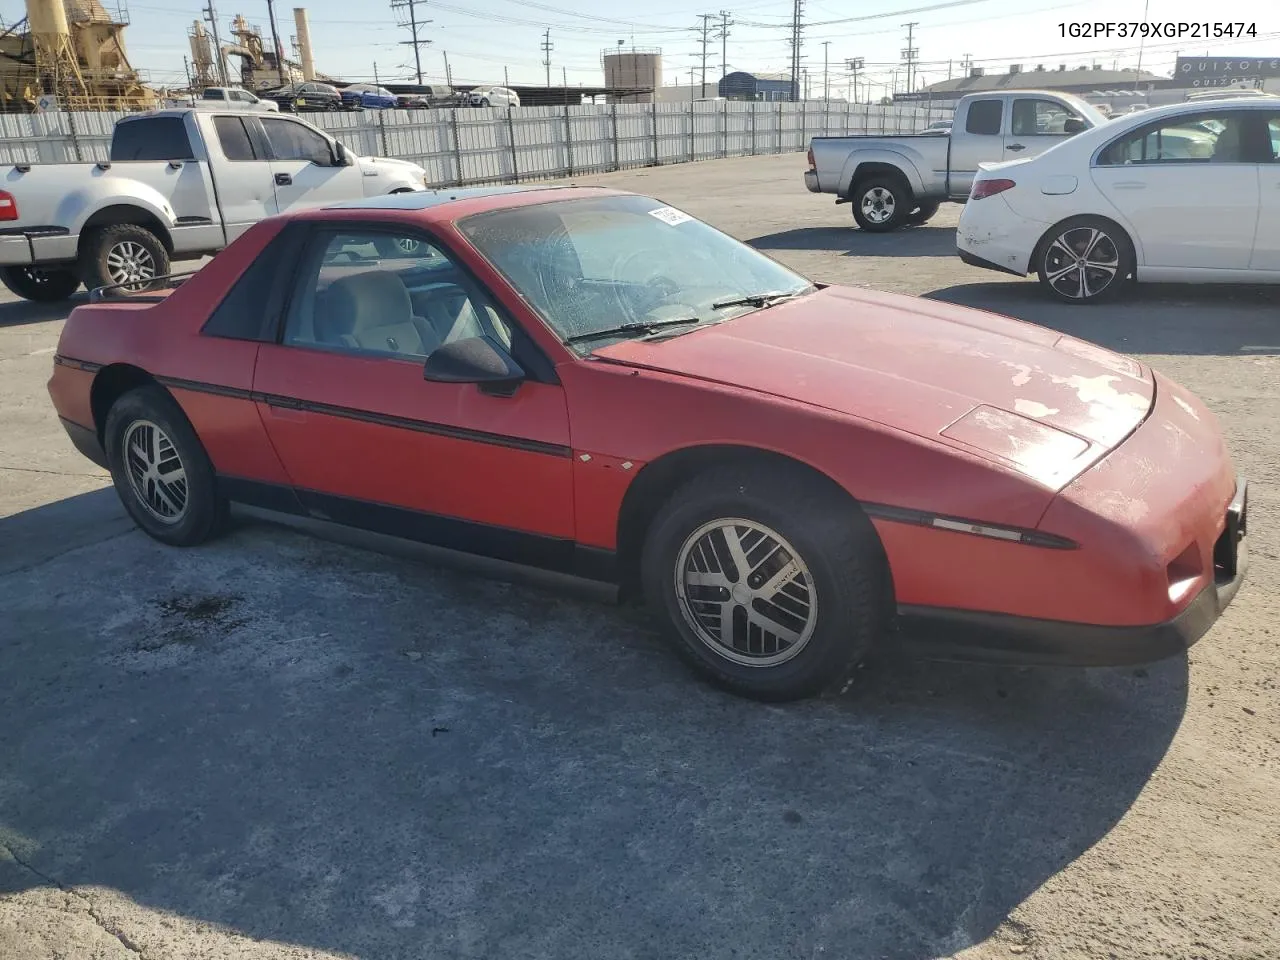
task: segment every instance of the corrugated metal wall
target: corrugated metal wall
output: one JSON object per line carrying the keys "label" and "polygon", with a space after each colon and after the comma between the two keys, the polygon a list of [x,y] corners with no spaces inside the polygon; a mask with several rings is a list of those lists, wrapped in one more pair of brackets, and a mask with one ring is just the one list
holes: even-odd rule
{"label": "corrugated metal wall", "polygon": [[[311,114],[305,118],[326,129],[359,154],[406,159],[422,165],[435,186],[524,181],[715,158],[802,151],[813,136],[912,133],[951,113],[938,108],[813,102],[808,103],[711,101],[688,103],[597,105]],[[112,125],[121,114],[77,113],[34,115],[0,115],[0,163],[91,161],[107,159]]]}

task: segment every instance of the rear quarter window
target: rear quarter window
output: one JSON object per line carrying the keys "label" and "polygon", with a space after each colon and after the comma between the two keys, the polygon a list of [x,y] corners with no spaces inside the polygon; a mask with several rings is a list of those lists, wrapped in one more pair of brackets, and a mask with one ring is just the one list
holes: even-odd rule
{"label": "rear quarter window", "polygon": [[110,155],[110,160],[114,162],[194,159],[194,154],[183,117],[147,117],[135,120],[126,120],[117,124],[113,133]]}

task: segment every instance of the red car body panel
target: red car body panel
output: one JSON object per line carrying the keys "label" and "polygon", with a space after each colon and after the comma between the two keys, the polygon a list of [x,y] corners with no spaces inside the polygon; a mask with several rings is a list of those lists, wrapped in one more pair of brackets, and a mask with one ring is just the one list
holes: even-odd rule
{"label": "red car body panel", "polygon": [[[534,190],[469,198],[413,211],[386,208],[321,210],[262,222],[158,304],[102,303],[73,310],[62,335],[49,393],[67,426],[100,435],[105,410],[90,408],[92,384],[127,365],[160,380],[186,412],[221,478],[293,489],[322,518],[346,501],[465,521],[478,529],[513,531],[604,554],[619,550],[620,519],[629,493],[654,462],[699,449],[749,448],[788,457],[828,477],[864,505],[881,539],[900,612],[945,611],[1118,628],[1160,625],[1187,614],[1195,601],[1220,590],[1207,625],[1235,592],[1214,556],[1241,493],[1213,415],[1187,391],[1126,358],[1048,329],[937,302],[835,287],[660,342],[622,341],[583,358],[569,349],[453,225],[473,213],[567,197],[562,191]],[[560,383],[526,382],[509,398],[483,393],[473,384],[424,382],[420,363],[206,336],[200,329],[237,278],[290,219],[389,223],[424,230],[478,279],[548,358]],[[1018,540],[1019,530],[1053,535],[1070,549]],[[974,534],[965,524],[999,525],[1014,538]],[[1079,662],[1107,662],[1106,638],[1099,650]]]}

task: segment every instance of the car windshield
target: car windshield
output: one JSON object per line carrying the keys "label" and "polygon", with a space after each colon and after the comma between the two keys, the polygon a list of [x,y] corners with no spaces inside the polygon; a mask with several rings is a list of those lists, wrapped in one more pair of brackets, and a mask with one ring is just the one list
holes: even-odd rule
{"label": "car windshield", "polygon": [[815,289],[809,281],[760,253],[687,214],[646,197],[623,195],[557,201],[474,215],[457,223],[462,233],[539,314],[564,342],[573,341],[584,353],[616,339],[677,335],[704,324],[726,320]]}

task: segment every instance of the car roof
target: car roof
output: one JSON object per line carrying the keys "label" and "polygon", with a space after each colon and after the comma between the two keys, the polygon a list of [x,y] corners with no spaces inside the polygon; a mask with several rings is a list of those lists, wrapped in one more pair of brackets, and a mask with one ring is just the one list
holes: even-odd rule
{"label": "car roof", "polygon": [[341,213],[341,220],[362,213],[425,213],[433,220],[453,220],[479,213],[563,200],[605,196],[626,196],[628,192],[601,187],[565,185],[493,185],[464,188],[418,191],[342,202],[319,208],[312,208],[297,215],[301,219],[323,219],[325,214]]}

